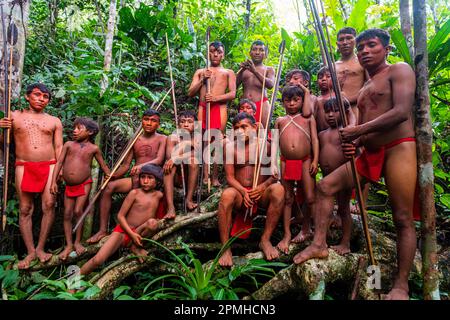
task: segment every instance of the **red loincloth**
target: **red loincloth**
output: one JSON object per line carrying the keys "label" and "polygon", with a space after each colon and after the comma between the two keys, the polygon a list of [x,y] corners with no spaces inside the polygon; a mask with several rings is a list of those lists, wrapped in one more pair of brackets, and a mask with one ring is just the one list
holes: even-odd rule
{"label": "red loincloth", "polygon": [[268,99],[267,97],[264,97],[262,101],[260,101],[254,102],[256,106],[255,118],[256,122],[261,122],[261,108],[263,103],[269,100]]}
{"label": "red loincloth", "polygon": [[285,169],[283,175],[283,179],[286,180],[300,181],[302,177],[302,168],[303,162],[307,160],[309,158],[309,154],[304,158],[300,160],[291,160],[287,159],[282,155],[281,154],[280,159],[280,160],[285,163]]}
{"label": "red loincloth", "polygon": [[85,190],[84,186],[87,184],[90,184],[94,181],[90,178],[88,178],[85,182],[81,183],[82,184],[72,186],[66,185],[65,194],[68,197],[77,197],[85,195]]}
{"label": "red loincloth", "polygon": [[[131,238],[125,230],[124,231],[120,224],[117,224],[115,228],[114,227],[113,232],[116,232],[124,234],[124,238],[122,244],[123,247],[128,247],[132,240]],[[131,228],[132,231],[134,231],[137,229],[135,228]]]}
{"label": "red loincloth", "polygon": [[[246,230],[248,230],[248,231],[241,234],[238,238],[243,239],[247,239],[250,235],[250,229],[252,228],[253,216],[256,214],[257,210],[257,203],[254,203],[251,213],[248,215],[246,220],[244,221],[245,216],[247,209],[247,208],[243,203],[241,209],[238,210],[234,219],[231,230],[231,236],[234,236]],[[253,188],[249,187],[244,187],[248,190],[250,190]]]}
{"label": "red loincloth", "polygon": [[[211,102],[210,105],[210,119],[209,128],[212,129],[221,129],[221,121],[220,108],[221,104],[217,102]],[[200,109],[202,113],[202,129],[206,129],[206,102],[201,101],[199,104]]]}
{"label": "red loincloth", "polygon": [[29,162],[16,161],[15,166],[24,166],[24,172],[21,184],[21,191],[26,192],[35,193],[39,193],[43,192],[47,183],[49,175],[50,169],[50,165],[56,164],[56,160],[49,160],[51,161]]}
{"label": "red loincloth", "polygon": [[155,215],[157,220],[163,219],[167,212],[167,207],[166,198],[164,194],[162,198],[160,201]]}
{"label": "red loincloth", "polygon": [[[380,178],[382,174],[384,162],[385,154],[385,150],[386,150],[404,142],[415,141],[417,140],[413,137],[408,137],[395,140],[381,147],[377,150],[373,151],[369,151],[365,149],[361,155],[356,159],[356,167],[359,174],[367,179],[372,182],[377,182]],[[420,220],[420,210],[418,188],[417,181],[414,199],[414,205],[413,216],[416,221]]]}

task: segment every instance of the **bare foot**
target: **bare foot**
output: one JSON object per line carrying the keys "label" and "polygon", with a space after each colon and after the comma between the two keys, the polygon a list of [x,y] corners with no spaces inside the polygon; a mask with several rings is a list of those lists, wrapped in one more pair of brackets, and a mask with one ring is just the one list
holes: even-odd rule
{"label": "bare foot", "polygon": [[320,247],[316,245],[312,244],[311,245],[296,255],[295,255],[293,260],[295,264],[300,264],[310,259],[315,258],[320,258],[322,259],[328,257],[328,249],[325,247]]}
{"label": "bare foot", "polygon": [[82,255],[83,253],[87,251],[87,249],[82,245],[80,244],[82,243],[75,243],[74,246],[76,252],[78,256]]}
{"label": "bare foot", "polygon": [[36,249],[36,254],[39,259],[41,263],[44,263],[51,259],[52,255],[51,253],[47,253],[42,250],[38,249]]}
{"label": "bare foot", "polygon": [[189,211],[191,211],[197,208],[197,203],[190,201],[187,200],[186,202],[186,206]]}
{"label": "bare foot", "polygon": [[141,263],[142,263],[146,260],[143,257],[148,255],[148,251],[141,247],[138,247],[134,245],[133,244],[130,248],[131,251],[138,257],[138,261]]}
{"label": "bare foot", "polygon": [[342,226],[342,220],[340,216],[339,215],[333,214],[330,223],[330,227],[337,228],[341,228]]}
{"label": "bare foot", "polygon": [[168,210],[164,217],[162,218],[165,219],[173,219],[177,216],[176,215],[174,208],[173,210]]}
{"label": "bare foot", "polygon": [[294,237],[291,242],[294,243],[301,243],[312,238],[313,234],[311,230],[310,230],[307,232],[306,232],[302,230],[297,234],[298,235]]}
{"label": "bare foot", "polygon": [[348,244],[342,244],[342,243],[340,244],[335,246],[331,246],[331,249],[335,250],[339,255],[343,255],[347,254],[351,252],[350,247]]}
{"label": "bare foot", "polygon": [[259,248],[263,251],[264,257],[265,255],[266,260],[271,261],[269,260],[277,259],[279,256],[280,255],[278,250],[274,247],[272,245],[270,241],[262,241],[262,239],[260,243],[259,244]]}
{"label": "bare foot", "polygon": [[58,256],[60,260],[65,261],[69,255],[73,250],[73,246],[71,244],[70,246],[66,246],[64,249]]}
{"label": "bare foot", "polygon": [[409,300],[409,295],[407,290],[400,288],[392,288],[392,289],[384,298],[384,300]]}
{"label": "bare foot", "polygon": [[220,266],[225,267],[229,267],[233,266],[232,253],[230,249],[227,249],[222,255],[219,259],[219,261],[218,262]]}
{"label": "bare foot", "polygon": [[288,254],[289,250],[289,245],[291,240],[291,236],[289,235],[285,235],[281,241],[277,244],[277,248],[281,251],[286,254]]}
{"label": "bare foot", "polygon": [[86,243],[91,244],[99,242],[100,240],[106,236],[107,236],[107,233],[104,231],[100,231],[98,232],[87,240]]}
{"label": "bare foot", "polygon": [[36,259],[36,253],[31,253],[33,254],[28,254],[24,259],[18,262],[18,268],[22,270],[28,269],[30,267],[30,263],[34,260]]}

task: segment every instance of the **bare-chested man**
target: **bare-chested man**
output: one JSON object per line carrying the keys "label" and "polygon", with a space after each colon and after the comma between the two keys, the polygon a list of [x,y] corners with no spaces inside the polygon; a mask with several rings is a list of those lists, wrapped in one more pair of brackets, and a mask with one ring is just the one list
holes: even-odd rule
{"label": "bare-chested man", "polygon": [[143,134],[136,142],[131,151],[127,156],[122,164],[113,176],[114,180],[126,174],[133,159],[135,160],[135,164],[132,168],[130,172],[131,177],[110,181],[104,190],[100,202],[100,224],[99,231],[93,236],[87,240],[87,243],[96,243],[107,235],[107,230],[110,214],[113,193],[127,193],[131,190],[139,187],[139,176],[140,168],[146,164],[154,164],[160,166],[164,163],[166,142],[167,137],[156,132],[160,124],[160,116],[158,112],[151,109],[147,109],[142,116],[142,124]]}
{"label": "bare-chested man", "polygon": [[[235,98],[236,94],[236,76],[232,70],[223,68],[221,64],[224,57],[225,51],[224,45],[218,41],[210,43],[209,50],[209,58],[212,65],[207,69],[198,69],[194,75],[187,94],[191,97],[199,95],[199,105],[198,120],[202,122],[202,129],[206,130],[206,111],[207,102],[210,102],[210,114],[209,129],[213,129],[220,130],[222,135],[225,132],[227,119],[227,103]],[[216,162],[213,165],[211,178],[213,186],[221,186],[218,177],[218,166]],[[210,93],[207,93],[206,78],[210,80]],[[205,174],[204,184],[208,179],[206,172],[208,166],[204,166]]]}
{"label": "bare-chested man", "polygon": [[[355,154],[355,146],[364,146],[364,150],[357,160],[358,173],[363,181],[376,181],[384,175],[393,211],[393,218],[397,231],[398,273],[394,281],[393,288],[385,299],[409,299],[408,279],[416,248],[416,235],[413,220],[413,207],[417,173],[417,165],[415,135],[412,118],[412,114],[415,92],[415,74],[409,65],[405,63],[388,64],[386,59],[390,49],[389,43],[390,37],[386,31],[379,29],[369,29],[360,34],[356,39],[357,56],[362,66],[367,70],[370,77],[360,92],[357,104],[360,114],[358,126],[341,128],[341,134],[345,142],[342,146],[347,155]],[[326,239],[327,228],[333,207],[333,197],[338,191],[352,187],[354,183],[352,178],[350,164],[346,163],[321,180],[318,185],[315,237],[312,244],[294,257],[294,263],[301,263],[312,258],[326,258],[328,254]]]}
{"label": "bare-chested man", "polygon": [[[228,143],[226,147],[227,161],[225,165],[226,178],[229,186],[223,192],[219,203],[218,216],[220,239],[223,245],[229,240],[230,235],[244,239],[249,236],[250,231],[244,232],[252,227],[253,216],[256,212],[257,207],[267,208],[267,214],[265,226],[259,245],[267,260],[272,260],[279,257],[279,252],[269,241],[281,215],[284,203],[284,189],[268,171],[273,172],[271,168],[266,167],[261,169],[261,173],[258,179],[256,188],[252,188],[255,165],[256,135],[257,126],[254,118],[242,111],[233,120],[233,127],[236,140]],[[218,261],[221,266],[233,266],[231,249],[227,249]],[[269,152],[270,148],[269,142],[267,146],[268,156],[275,154]],[[269,167],[273,165],[273,157],[271,156]],[[247,210],[250,211],[245,220]]]}
{"label": "bare-chested man", "polygon": [[[243,98],[252,100],[256,106],[255,120],[265,126],[269,112],[269,102],[267,96],[267,89],[273,89],[275,78],[274,68],[264,65],[264,59],[267,58],[268,50],[263,41],[257,40],[252,43],[250,50],[250,59],[240,64],[241,71],[236,78],[236,87],[239,87],[242,82],[243,88]],[[263,83],[264,81],[264,92],[262,92]]]}
{"label": "bare-chested man", "polygon": [[[52,175],[55,163],[61,152],[63,144],[61,121],[57,118],[45,113],[44,110],[51,98],[51,93],[45,85],[37,83],[27,87],[25,98],[29,104],[29,108],[25,110],[12,112],[11,118],[4,118],[0,120],[0,128],[12,128],[15,145],[16,168],[15,173],[15,181],[16,189],[19,199],[19,223],[21,234],[27,249],[27,256],[17,264],[19,269],[28,269],[31,263],[37,256],[43,264],[51,258],[51,254],[43,250],[54,220],[54,214],[55,198],[50,191]],[[32,228],[33,199],[36,192],[42,195],[42,218],[38,245],[34,247]]]}
{"label": "bare-chested man", "polygon": [[195,123],[197,118],[194,112],[188,110],[180,112],[178,116],[178,124],[179,132],[175,132],[167,138],[166,151],[166,161],[164,165],[164,191],[167,203],[167,212],[164,219],[173,219],[176,215],[173,196],[174,194],[174,185],[178,174],[177,170],[182,164],[184,167],[184,173],[187,177],[186,206],[188,210],[194,210],[198,206],[193,200],[194,193],[197,187],[197,182],[199,171],[199,164],[194,160],[195,156],[195,148],[200,148],[200,144],[196,146],[196,142],[194,136]]}
{"label": "bare-chested man", "polygon": [[364,69],[360,64],[354,50],[355,50],[355,46],[356,30],[351,27],[346,27],[339,30],[337,37],[337,48],[341,55],[341,59],[335,62],[336,70],[341,88],[341,93],[349,100],[354,114],[358,119],[358,110],[356,106],[359,92],[367,79],[366,71]]}

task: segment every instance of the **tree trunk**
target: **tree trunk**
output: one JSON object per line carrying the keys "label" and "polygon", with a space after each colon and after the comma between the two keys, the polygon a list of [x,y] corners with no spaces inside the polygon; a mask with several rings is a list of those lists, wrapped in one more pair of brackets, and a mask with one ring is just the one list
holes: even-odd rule
{"label": "tree trunk", "polygon": [[[116,6],[116,0],[111,0],[110,3],[109,13],[109,17],[107,31],[105,43],[104,64],[104,70],[107,74],[110,71],[112,56],[113,40],[115,28],[115,24],[117,11]],[[108,85],[108,78],[105,74],[101,82],[101,95],[105,92]]]}
{"label": "tree trunk", "polygon": [[400,0],[400,6],[399,4],[400,12],[400,19],[401,29],[406,41],[410,54],[411,58],[414,57],[414,53],[413,42],[411,31],[410,7],[410,3],[409,5],[410,0]]}
{"label": "tree trunk", "polygon": [[98,23],[99,23],[103,34],[105,34],[105,31],[103,23],[102,15],[100,5],[98,1],[99,0],[94,0],[95,5],[96,7],[98,18]]}
{"label": "tree trunk", "polygon": [[50,33],[52,38],[55,38],[56,34],[56,29],[58,17],[58,14],[59,0],[52,0],[48,1],[49,14],[50,28]]}
{"label": "tree trunk", "polygon": [[427,40],[426,17],[426,5],[424,1],[420,0],[413,0],[414,27],[415,61],[417,85],[416,94],[416,128],[418,163],[418,179],[420,191],[420,200],[422,235],[422,250],[423,268],[422,270],[424,279],[423,292],[424,299],[429,300],[439,300],[439,291],[438,260],[436,245],[436,215],[434,199],[434,177],[432,159],[432,130],[430,118],[430,109],[428,81],[428,63]]}
{"label": "tree trunk", "polygon": [[246,0],[246,9],[247,11],[245,15],[245,26],[246,30],[248,30],[250,25],[251,6],[251,0]]}
{"label": "tree trunk", "polygon": [[[13,6],[11,1],[3,5],[4,16],[6,28],[7,28],[10,22],[8,17],[13,7],[12,18],[18,30],[18,38],[17,42],[12,49],[13,49],[11,81],[12,88],[11,91],[11,99],[19,98],[21,89],[21,81],[22,77],[25,51],[26,32],[28,21],[30,1],[25,1],[22,6],[22,10],[18,4]],[[1,95],[1,102],[3,106],[4,86],[4,81],[0,81]],[[0,46],[0,54],[2,59],[6,58],[3,50],[3,46]],[[5,72],[2,61],[0,65],[1,74],[4,76]],[[3,36],[2,27],[0,23],[0,37],[3,44]],[[6,57],[9,61],[10,46],[8,46]],[[9,69],[8,71],[8,78],[9,76]]]}

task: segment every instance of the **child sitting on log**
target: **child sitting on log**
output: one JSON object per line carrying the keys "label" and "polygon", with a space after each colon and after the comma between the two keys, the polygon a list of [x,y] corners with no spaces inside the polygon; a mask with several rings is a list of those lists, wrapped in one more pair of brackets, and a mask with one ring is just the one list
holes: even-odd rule
{"label": "child sitting on log", "polygon": [[162,170],[158,165],[151,164],[142,165],[139,175],[140,188],[131,190],[125,199],[118,214],[118,219],[119,223],[114,229],[109,239],[105,242],[96,255],[83,265],[80,271],[80,275],[87,275],[97,268],[102,264],[121,247],[126,247],[130,246],[130,250],[139,257],[139,262],[143,262],[142,256],[146,256],[148,253],[143,247],[142,238],[151,236],[158,231],[158,223],[156,216],[160,201],[163,197],[163,193],[157,189],[161,184],[163,180]]}
{"label": "child sitting on log", "polygon": [[58,191],[57,181],[60,172],[63,168],[63,178],[66,184],[64,200],[64,232],[66,240],[66,246],[59,256],[60,260],[66,260],[73,248],[79,256],[86,250],[81,243],[82,229],[82,224],[77,230],[74,244],[72,240],[72,220],[74,216],[79,219],[82,214],[90,193],[92,181],[91,176],[91,171],[92,161],[94,156],[105,174],[109,175],[110,171],[103,158],[100,149],[93,142],[99,130],[98,124],[93,120],[86,118],[77,118],[74,123],[73,137],[73,141],[69,141],[64,144],[61,154],[58,158],[55,170],[53,172],[51,187],[51,193],[55,195]]}

